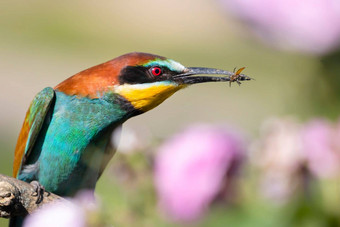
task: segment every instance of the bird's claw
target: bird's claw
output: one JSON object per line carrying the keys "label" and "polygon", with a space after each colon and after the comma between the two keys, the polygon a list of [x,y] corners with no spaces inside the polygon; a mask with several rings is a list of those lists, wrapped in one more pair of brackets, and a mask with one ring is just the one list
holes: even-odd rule
{"label": "bird's claw", "polygon": [[32,197],[33,196],[37,197],[37,199],[35,203],[38,204],[42,202],[43,201],[44,193],[46,192],[48,197],[50,194],[50,193],[46,191],[43,185],[42,185],[37,181],[31,181],[30,183],[33,187],[34,188],[34,192],[32,193]]}

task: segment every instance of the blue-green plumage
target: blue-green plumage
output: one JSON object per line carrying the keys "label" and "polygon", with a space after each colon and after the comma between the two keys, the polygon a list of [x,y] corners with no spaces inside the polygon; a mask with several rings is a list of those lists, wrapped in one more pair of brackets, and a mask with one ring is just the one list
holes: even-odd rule
{"label": "blue-green plumage", "polygon": [[107,148],[112,130],[126,120],[132,112],[125,110],[121,107],[124,100],[120,97],[113,93],[107,93],[100,99],[90,99],[86,97],[69,96],[61,92],[55,91],[55,104],[52,104],[45,120],[34,147],[25,163],[25,165],[18,177],[20,179],[29,182],[33,180],[38,180],[49,191],[62,195],[72,195],[81,188],[94,188],[97,180],[103,170],[103,166],[108,158],[114,151]]}

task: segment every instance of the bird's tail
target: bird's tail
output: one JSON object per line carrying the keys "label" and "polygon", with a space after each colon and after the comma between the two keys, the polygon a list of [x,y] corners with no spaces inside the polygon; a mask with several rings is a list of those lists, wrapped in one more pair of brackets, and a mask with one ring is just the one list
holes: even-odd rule
{"label": "bird's tail", "polygon": [[9,225],[9,227],[21,227],[23,225],[24,217],[18,216],[16,217],[10,218]]}

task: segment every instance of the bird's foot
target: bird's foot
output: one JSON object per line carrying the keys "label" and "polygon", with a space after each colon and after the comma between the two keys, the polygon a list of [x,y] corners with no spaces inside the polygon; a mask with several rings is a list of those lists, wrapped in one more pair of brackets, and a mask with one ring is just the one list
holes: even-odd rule
{"label": "bird's foot", "polygon": [[[34,188],[34,193],[33,191],[32,196],[36,196],[37,197],[36,204],[38,204],[42,202],[43,200],[44,194],[46,191],[43,185],[42,185],[37,181],[31,181],[30,183]],[[51,195],[49,194],[51,193],[47,192],[47,196]]]}

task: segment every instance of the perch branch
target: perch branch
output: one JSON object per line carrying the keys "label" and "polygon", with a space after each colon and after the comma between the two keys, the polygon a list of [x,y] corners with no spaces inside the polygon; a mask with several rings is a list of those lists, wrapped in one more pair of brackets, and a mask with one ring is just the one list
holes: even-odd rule
{"label": "perch branch", "polygon": [[37,197],[34,193],[35,192],[34,187],[30,184],[11,177],[0,174],[0,217],[4,218],[8,218],[18,216],[24,216],[31,213],[36,210],[41,208],[45,205],[55,202],[65,202],[67,203],[65,199],[61,197],[51,193],[45,192],[42,201],[36,205]]}

